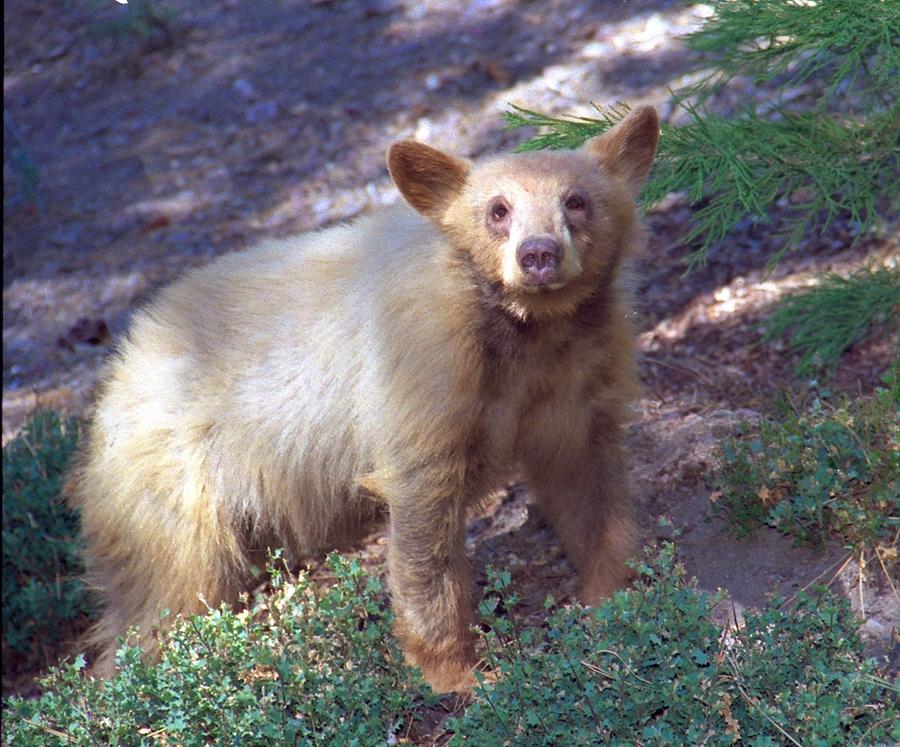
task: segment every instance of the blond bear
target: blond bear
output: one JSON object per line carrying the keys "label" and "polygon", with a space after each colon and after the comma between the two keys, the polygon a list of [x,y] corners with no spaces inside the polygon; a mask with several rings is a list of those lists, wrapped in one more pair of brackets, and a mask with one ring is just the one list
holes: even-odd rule
{"label": "blond bear", "polygon": [[354,543],[379,517],[387,517],[388,575],[398,637],[407,656],[439,692],[470,688],[474,663],[472,574],[464,543],[466,511],[514,476],[521,476],[579,573],[580,599],[591,605],[630,579],[625,562],[634,549],[635,521],[627,493],[622,431],[636,390],[635,335],[619,278],[621,266],[645,243],[635,199],[651,167],[660,128],[653,108],[641,108],[579,150],[507,155],[476,164],[413,141],[396,142],[387,154],[390,173],[406,203],[343,225],[229,254],[173,284],[136,315],[99,391],[90,429],[68,487],[71,502],[81,510],[90,575],[105,597],[105,609],[92,637],[101,649],[97,671],[112,672],[118,637],[133,625],[150,652],[162,609],[185,615],[237,597],[252,579],[251,567],[271,547],[284,546],[297,558]]}

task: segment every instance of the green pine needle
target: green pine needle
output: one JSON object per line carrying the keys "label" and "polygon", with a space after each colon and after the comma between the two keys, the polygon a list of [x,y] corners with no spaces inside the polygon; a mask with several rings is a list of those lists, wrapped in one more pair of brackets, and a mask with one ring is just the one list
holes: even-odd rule
{"label": "green pine needle", "polygon": [[772,339],[789,333],[791,350],[803,353],[797,365],[797,375],[810,376],[823,369],[833,370],[843,352],[876,331],[897,329],[900,322],[900,269],[863,270],[847,277],[828,275],[818,287],[790,296],[781,302],[768,321],[766,339]]}
{"label": "green pine needle", "polygon": [[829,98],[853,88],[860,88],[877,95],[888,93],[900,73],[900,47],[896,42],[900,28],[900,3],[877,0],[828,0],[816,2],[803,2],[796,0],[733,0],[717,3],[714,15],[707,19],[700,30],[685,37],[687,47],[716,61],[714,70],[697,84],[685,90],[682,94],[707,96],[736,76],[748,76],[757,84],[784,76],[785,87],[792,87],[812,79],[822,82],[826,97],[820,101],[824,107]]}

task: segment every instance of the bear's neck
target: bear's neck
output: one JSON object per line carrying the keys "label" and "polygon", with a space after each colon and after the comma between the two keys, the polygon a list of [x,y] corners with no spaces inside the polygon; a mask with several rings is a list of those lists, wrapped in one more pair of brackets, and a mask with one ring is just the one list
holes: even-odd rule
{"label": "bear's neck", "polygon": [[532,358],[556,354],[570,348],[581,338],[602,336],[605,329],[624,313],[614,281],[614,273],[610,273],[576,303],[571,312],[540,318],[520,312],[505,295],[501,284],[486,277],[477,269],[470,258],[466,257],[461,265],[469,281],[468,286],[476,300],[470,307],[476,309],[473,320],[475,333],[486,365],[490,368],[500,369],[526,364]]}

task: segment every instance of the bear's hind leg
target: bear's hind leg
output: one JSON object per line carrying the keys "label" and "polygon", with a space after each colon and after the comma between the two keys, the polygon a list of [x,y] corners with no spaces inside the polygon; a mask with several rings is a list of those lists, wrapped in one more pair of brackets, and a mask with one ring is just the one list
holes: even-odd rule
{"label": "bear's hind leg", "polygon": [[[113,674],[118,641],[131,628],[137,628],[138,643],[153,656],[158,648],[156,630],[175,616],[199,613],[224,601],[234,601],[249,579],[249,565],[236,523],[225,515],[211,494],[201,492],[190,501],[150,495],[146,490],[129,497],[126,489],[114,494],[92,480],[81,480],[75,487],[74,503],[81,508],[90,583],[100,591],[106,607],[85,640],[89,647],[100,652],[95,668],[97,673],[106,676]],[[170,616],[161,622],[161,613],[170,610]]]}

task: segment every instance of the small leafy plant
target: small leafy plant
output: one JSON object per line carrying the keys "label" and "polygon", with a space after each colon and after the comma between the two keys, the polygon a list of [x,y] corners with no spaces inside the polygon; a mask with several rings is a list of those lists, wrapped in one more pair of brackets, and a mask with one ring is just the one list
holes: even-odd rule
{"label": "small leafy plant", "polygon": [[761,423],[757,429],[744,425],[741,433],[724,444],[720,456],[720,466],[715,475],[714,512],[724,517],[738,535],[746,535],[763,522],[805,543],[821,544],[829,534],[837,534],[857,555],[882,545],[888,548],[895,544],[900,533],[900,452],[896,449],[900,438],[900,364],[895,364],[874,396],[853,401],[845,397],[832,402],[819,397],[805,407],[782,401],[780,419]]}
{"label": "small leafy plant", "polygon": [[[861,649],[846,602],[834,598],[800,595],[797,607],[785,611],[773,604],[758,615],[750,615],[744,628],[722,632],[708,619],[714,600],[698,591],[675,562],[671,543],[649,562],[637,566],[645,584],[621,593],[594,611],[571,606],[554,610],[543,628],[522,630],[512,617],[498,615],[494,600],[481,605],[490,629],[484,635],[489,662],[499,674],[493,684],[484,683],[464,715],[450,722],[453,745],[650,744],[806,744],[829,745],[894,743],[900,736],[896,687],[876,676],[874,661],[861,662]],[[516,597],[508,592],[509,576],[501,572],[493,576],[493,593],[502,600],[507,611],[515,609]]]}
{"label": "small leafy plant", "polygon": [[38,189],[40,181],[40,171],[32,153],[9,111],[4,111],[3,117],[4,127],[4,137],[8,138],[10,163],[18,186],[14,196],[4,196],[11,203],[19,203],[29,207],[36,208],[39,201],[38,196]]}
{"label": "small leafy plant", "polygon": [[171,43],[173,39],[173,23],[175,19],[175,10],[156,0],[130,0],[112,8],[108,3],[96,4],[103,14],[103,20],[93,24],[92,31],[96,34],[117,38],[134,37],[145,41],[158,36],[167,43]]}
{"label": "small leafy plant", "polygon": [[126,645],[119,652],[120,673],[112,681],[98,681],[86,674],[83,657],[61,668],[43,681],[44,694],[35,700],[11,699],[4,717],[5,743],[18,745],[75,744],[241,744],[245,745],[314,744],[371,745],[394,741],[408,728],[415,709],[434,700],[424,682],[406,666],[390,631],[392,617],[383,604],[379,579],[366,575],[358,563],[332,555],[328,561],[337,581],[325,590],[302,574],[296,580],[274,566],[272,573],[272,593],[247,610],[236,612],[227,606],[176,624],[166,637],[159,665],[146,664],[138,648]]}
{"label": "small leafy plant", "polygon": [[83,567],[79,554],[77,515],[68,509],[61,496],[64,475],[76,446],[79,430],[77,421],[61,419],[56,413],[44,412],[35,416],[3,450],[3,516],[2,523],[3,565],[3,654],[16,660],[21,668],[46,664],[54,659],[62,642],[72,639],[78,623],[91,613],[92,605],[79,577]]}

